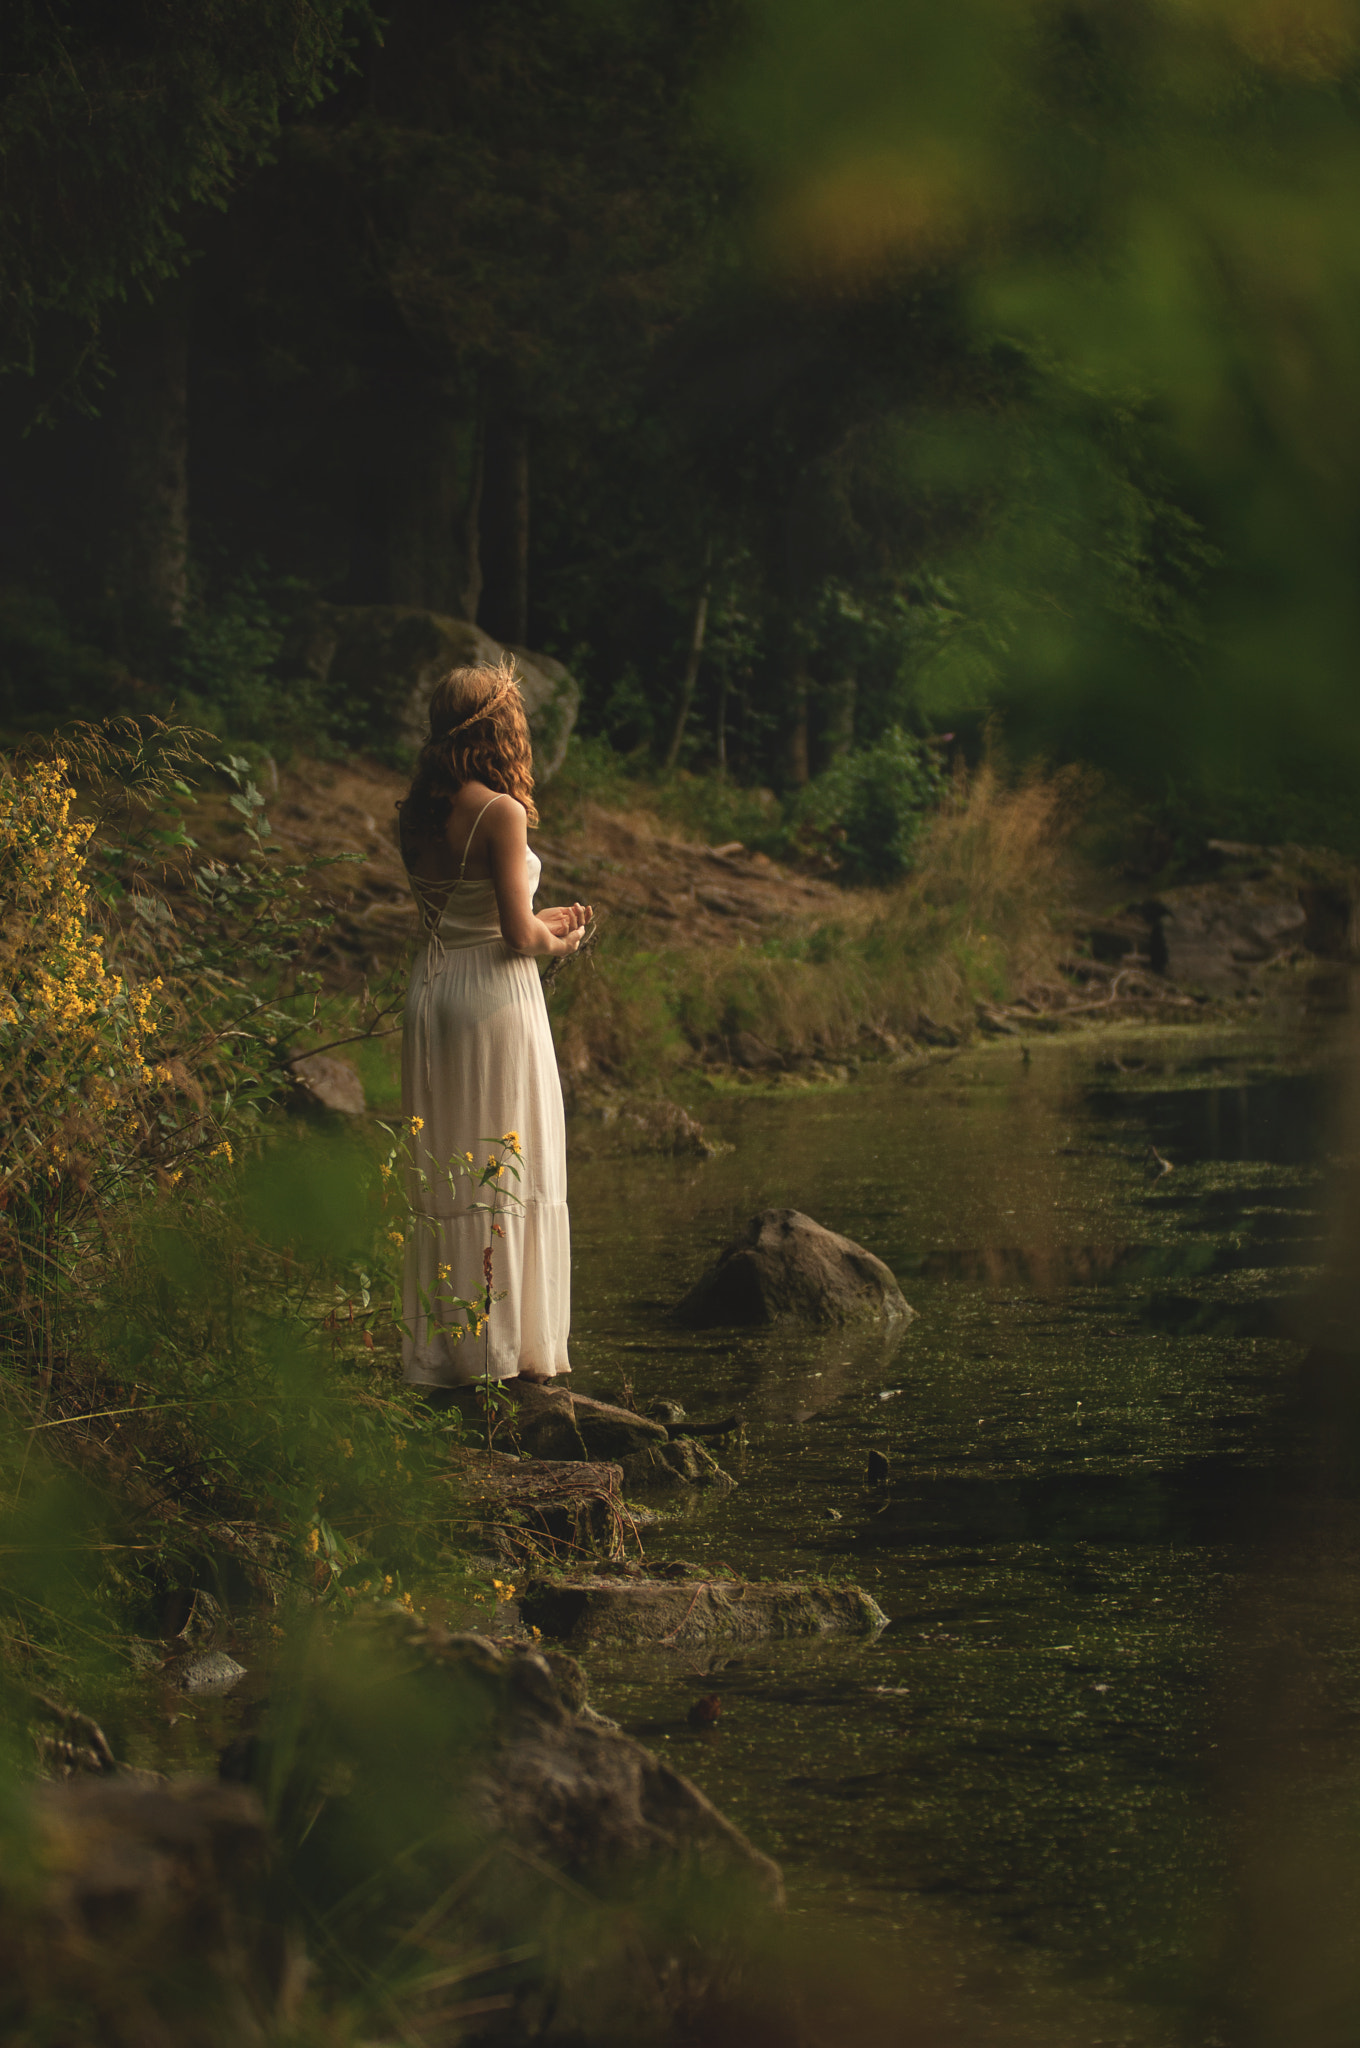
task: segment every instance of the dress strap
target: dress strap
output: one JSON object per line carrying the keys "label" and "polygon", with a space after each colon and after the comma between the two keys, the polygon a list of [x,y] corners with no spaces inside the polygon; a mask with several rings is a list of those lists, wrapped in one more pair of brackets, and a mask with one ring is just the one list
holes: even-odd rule
{"label": "dress strap", "polygon": [[505,793],[496,793],[479,811],[466,841],[460,868],[459,880],[463,881],[466,862],[477,828],[486,812]]}

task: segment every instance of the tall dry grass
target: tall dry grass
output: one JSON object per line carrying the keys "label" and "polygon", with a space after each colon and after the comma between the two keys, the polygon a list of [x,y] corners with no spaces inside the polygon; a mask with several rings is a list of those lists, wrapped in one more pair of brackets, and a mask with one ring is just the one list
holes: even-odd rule
{"label": "tall dry grass", "polygon": [[870,1044],[886,1048],[945,1024],[966,1035],[980,1002],[999,1003],[1054,975],[1073,887],[1072,838],[1090,791],[1080,771],[1034,771],[1012,782],[991,762],[960,776],[923,839],[917,864],[908,878],[889,890],[845,890],[840,915],[788,927],[757,945],[644,947],[612,934],[588,968],[565,978],[552,1008],[563,1075],[579,1094],[601,1081],[646,1087],[697,1061],[723,1059],[740,1033],[751,1034],[789,1062],[842,1056]]}

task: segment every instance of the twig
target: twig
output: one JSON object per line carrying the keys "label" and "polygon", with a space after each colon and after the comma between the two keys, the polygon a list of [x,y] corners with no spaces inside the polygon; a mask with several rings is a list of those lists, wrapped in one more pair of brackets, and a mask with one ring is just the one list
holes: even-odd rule
{"label": "twig", "polygon": [[597,942],[601,925],[607,913],[602,911],[592,915],[585,928],[581,944],[574,954],[559,955],[553,959],[542,977],[541,984],[546,999],[552,992],[560,975],[569,965],[583,960],[592,953]]}
{"label": "twig", "polygon": [[676,1628],[660,1639],[663,1645],[673,1645],[693,1613],[701,1594],[709,1589],[712,1582],[702,1581],[697,1586],[689,1607]]}
{"label": "twig", "polygon": [[400,1023],[383,1029],[360,1032],[290,1056],[283,1062],[284,1068],[290,1068],[301,1059],[319,1056],[349,1044],[396,1034],[404,1028]]}

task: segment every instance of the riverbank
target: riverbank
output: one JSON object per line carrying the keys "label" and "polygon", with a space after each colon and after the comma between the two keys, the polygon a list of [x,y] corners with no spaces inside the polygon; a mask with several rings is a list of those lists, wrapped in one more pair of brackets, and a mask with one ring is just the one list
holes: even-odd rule
{"label": "riverbank", "polygon": [[[617,775],[603,787],[571,774],[547,787],[535,842],[545,866],[541,900],[590,901],[600,922],[590,953],[552,978],[550,1011],[569,1106],[610,1118],[619,1108],[699,1089],[814,1085],[842,1079],[865,1059],[915,1059],[983,1037],[1033,1034],[1099,1019],[1229,1021],[1246,1010],[1272,1015],[1284,1028],[1299,1008],[1333,1006],[1360,928],[1360,869],[1325,850],[1209,845],[1185,872],[1158,885],[1095,863],[1082,839],[1088,788],[1077,776],[1037,774],[1009,785],[988,765],[960,780],[921,838],[913,873],[889,888],[845,887],[812,862],[793,867],[733,838],[713,843],[697,798]],[[399,1014],[413,931],[410,898],[396,846],[393,815],[406,783],[397,772],[357,758],[344,764],[296,762],[264,789],[278,851],[297,863],[329,862],[308,883],[329,921],[311,956],[326,988],[356,1002],[353,1031],[375,1030],[340,1051],[359,1071],[371,1107],[388,1112],[399,1105]],[[197,802],[189,822],[208,848],[239,849],[239,820],[220,797]]]}
{"label": "riverbank", "polygon": [[[852,1059],[970,1038],[977,1029],[1009,1028],[997,1013],[1013,1001],[1038,1016],[1090,996],[1081,979],[1063,971],[1074,951],[1074,928],[1104,886],[1072,854],[1080,791],[1068,777],[1035,777],[1009,788],[986,767],[956,791],[925,833],[913,874],[891,888],[846,888],[812,866],[792,867],[734,840],[713,844],[667,815],[664,794],[636,784],[627,808],[603,805],[565,778],[544,792],[542,825],[533,837],[544,863],[543,900],[588,900],[598,913],[599,935],[588,956],[555,978],[550,1007],[566,1092],[580,1106],[622,1090],[656,1094],[688,1070],[735,1077],[816,1072]],[[277,847],[289,860],[337,862],[316,876],[315,893],[332,920],[313,957],[329,988],[398,1003],[412,936],[410,900],[395,843],[393,810],[405,787],[403,777],[366,761],[343,764],[298,763],[264,789]],[[395,1034],[347,1048],[375,1104],[392,1106],[399,1058]],[[229,852],[238,841],[238,821],[220,799],[198,804],[190,825],[206,846]]]}

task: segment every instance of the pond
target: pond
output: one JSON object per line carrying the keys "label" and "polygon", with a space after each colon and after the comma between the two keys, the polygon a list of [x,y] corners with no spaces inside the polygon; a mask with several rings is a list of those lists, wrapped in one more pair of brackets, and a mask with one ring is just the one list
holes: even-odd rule
{"label": "pond", "polygon": [[[705,1163],[589,1157],[594,1128],[577,1129],[573,1179],[575,1384],[584,1392],[676,1397],[695,1421],[739,1414],[743,1434],[723,1455],[740,1485],[647,1534],[648,1554],[724,1563],[741,1574],[851,1576],[875,1595],[891,1624],[875,1642],[773,1645],[706,1662],[680,1655],[591,1657],[594,1702],[684,1768],[784,1868],[795,1912],[831,1908],[1015,2015],[1054,2012],[1073,2039],[1127,2044],[1235,2038],[1224,1955],[1241,1936],[1242,1827],[1267,1797],[1243,1762],[1242,1687],[1285,1637],[1326,1666],[1308,1801],[1354,1806],[1360,1612],[1350,1599],[1354,1533],[1331,1531],[1322,1577],[1279,1544],[1283,1420],[1302,1356],[1298,1316],[1328,1235],[1323,1170],[1336,1116],[1332,1085],[1264,1043],[1169,1030],[1001,1043],[913,1069],[869,1069],[846,1087],[709,1096],[700,1114],[734,1149]],[[759,1207],[799,1208],[885,1258],[919,1316],[892,1337],[679,1331],[668,1312],[720,1245]],[[718,1725],[692,1731],[684,1716],[697,1693],[722,1699]],[[888,1456],[888,1484],[867,1482],[869,1451]]]}

